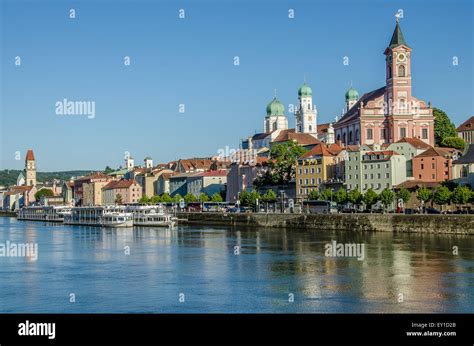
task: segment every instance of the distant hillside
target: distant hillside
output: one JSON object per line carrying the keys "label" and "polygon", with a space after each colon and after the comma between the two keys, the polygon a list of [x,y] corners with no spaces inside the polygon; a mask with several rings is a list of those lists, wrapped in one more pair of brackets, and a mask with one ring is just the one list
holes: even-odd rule
{"label": "distant hillside", "polygon": [[[64,181],[69,179],[74,176],[75,177],[86,175],[93,171],[77,170],[78,171],[49,172],[37,172],[37,178],[38,182],[52,181],[54,179],[59,179]],[[17,178],[21,171],[19,170],[0,170],[0,186],[16,185]]]}

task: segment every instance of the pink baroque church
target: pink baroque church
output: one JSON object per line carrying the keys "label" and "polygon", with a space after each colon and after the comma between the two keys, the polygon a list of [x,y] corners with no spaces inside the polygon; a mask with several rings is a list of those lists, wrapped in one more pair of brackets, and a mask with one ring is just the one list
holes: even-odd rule
{"label": "pink baroque church", "polygon": [[411,54],[412,50],[405,41],[398,20],[389,45],[384,52],[386,59],[386,85],[376,90],[368,92],[359,98],[357,91],[351,87],[346,94],[346,107],[345,114],[334,124],[335,138],[344,145],[380,144],[396,142],[402,138],[417,138],[434,147],[434,119],[431,106],[423,101],[416,98],[412,95],[411,66]]}

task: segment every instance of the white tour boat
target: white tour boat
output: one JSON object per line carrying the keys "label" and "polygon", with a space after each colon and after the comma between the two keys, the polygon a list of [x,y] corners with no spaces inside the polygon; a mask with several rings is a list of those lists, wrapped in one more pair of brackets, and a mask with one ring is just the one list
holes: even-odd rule
{"label": "white tour boat", "polygon": [[165,212],[161,206],[127,206],[126,211],[133,214],[133,222],[134,226],[146,226],[169,227],[174,227],[177,222],[176,218],[169,214]]}
{"label": "white tour boat", "polygon": [[65,215],[71,211],[71,208],[66,206],[28,206],[22,208],[18,211],[17,218],[19,220],[41,221],[52,222],[63,222]]}
{"label": "white tour boat", "polygon": [[70,214],[65,215],[64,220],[64,224],[77,225],[100,226],[107,227],[133,227],[133,222],[132,213],[125,213],[125,207],[121,206],[85,206],[83,207],[73,207]]}

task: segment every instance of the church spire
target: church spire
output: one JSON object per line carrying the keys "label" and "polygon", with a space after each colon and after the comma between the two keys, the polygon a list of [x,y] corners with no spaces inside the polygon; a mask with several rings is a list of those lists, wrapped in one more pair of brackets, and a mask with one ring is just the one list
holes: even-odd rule
{"label": "church spire", "polygon": [[405,45],[405,46],[409,47],[405,40],[402,32],[400,27],[398,18],[397,16],[396,25],[396,26],[389,45],[389,48],[393,48],[401,45]]}

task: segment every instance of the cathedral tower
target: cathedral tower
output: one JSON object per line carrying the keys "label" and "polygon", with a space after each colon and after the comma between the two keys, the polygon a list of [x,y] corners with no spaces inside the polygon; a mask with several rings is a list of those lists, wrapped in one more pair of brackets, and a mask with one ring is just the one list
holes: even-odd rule
{"label": "cathedral tower", "polygon": [[397,18],[396,26],[389,45],[384,52],[386,56],[386,81],[387,97],[386,101],[388,105],[387,111],[388,115],[396,115],[409,114],[412,104],[411,64],[411,49],[406,43]]}
{"label": "cathedral tower", "polygon": [[267,114],[264,121],[264,133],[268,133],[272,132],[276,130],[284,130],[288,129],[288,120],[284,113],[284,105],[279,101],[275,95],[274,99],[267,105],[266,110]]}
{"label": "cathedral tower", "polygon": [[312,135],[317,138],[317,112],[316,108],[313,104],[312,93],[312,89],[307,85],[305,81],[303,86],[298,90],[298,105],[297,109],[295,113],[295,132],[302,133],[307,133]]}
{"label": "cathedral tower", "polygon": [[25,162],[25,166],[26,184],[28,186],[36,186],[37,181],[36,180],[36,168],[35,159],[33,151],[31,149],[27,151]]}

